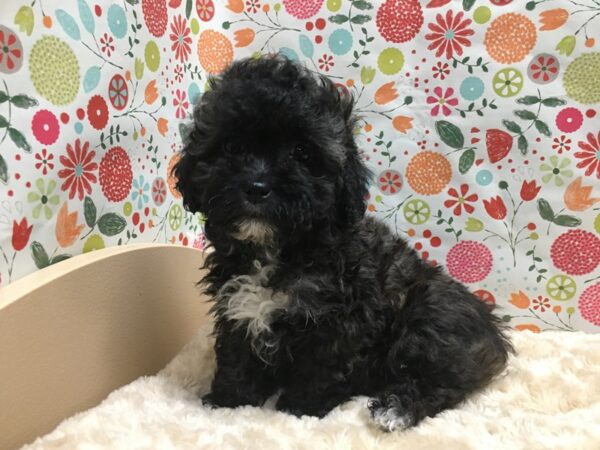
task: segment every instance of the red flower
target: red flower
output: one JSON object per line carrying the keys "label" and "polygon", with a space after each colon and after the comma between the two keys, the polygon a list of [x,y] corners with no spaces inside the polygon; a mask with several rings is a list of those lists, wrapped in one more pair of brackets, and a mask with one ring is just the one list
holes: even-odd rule
{"label": "red flower", "polygon": [[107,105],[103,97],[99,95],[94,95],[89,101],[87,107],[87,115],[89,122],[95,130],[100,130],[106,127],[108,122],[109,114]]}
{"label": "red flower", "polygon": [[115,49],[115,47],[113,44],[114,39],[109,35],[107,33],[103,33],[105,34],[100,38],[101,48],[104,54],[105,52],[108,57],[110,57],[112,53]]}
{"label": "red flower", "polygon": [[451,97],[454,93],[454,88],[448,87],[444,92],[440,86],[433,89],[435,96],[428,96],[426,100],[428,104],[436,104],[431,111],[431,116],[437,116],[441,109],[445,117],[451,114],[451,109],[447,105],[453,106],[454,107],[458,105],[458,99],[455,97]]}
{"label": "red flower", "polygon": [[84,191],[88,194],[92,193],[91,183],[97,183],[97,177],[92,172],[98,168],[98,164],[92,161],[96,155],[95,151],[88,152],[89,142],[85,142],[82,147],[79,138],[75,142],[75,150],[69,143],[66,148],[68,157],[64,156],[60,156],[60,162],[66,167],[58,172],[58,176],[65,180],[61,187],[63,191],[69,190],[69,198],[73,199],[76,193],[80,201],[84,196]]}
{"label": "red flower", "polygon": [[540,295],[536,296],[538,297],[532,300],[534,310],[538,310],[538,309],[542,312],[546,312],[546,309],[550,309],[550,303],[549,299],[544,297]]}
{"label": "red flower", "polygon": [[175,57],[183,63],[183,62],[187,61],[191,48],[192,39],[190,36],[190,29],[187,25],[187,21],[181,15],[177,15],[174,19],[171,25],[171,31],[170,38],[172,42],[171,50],[175,51]]}
{"label": "red flower", "polygon": [[575,157],[581,159],[581,160],[576,167],[581,168],[587,167],[585,175],[589,176],[596,172],[596,177],[600,180],[600,130],[597,137],[592,133],[588,133],[587,138],[587,142],[583,141],[578,142],[578,146],[583,151],[579,151],[574,154]]}
{"label": "red flower", "polygon": [[440,78],[440,80],[444,80],[447,75],[449,75],[450,72],[448,63],[443,63],[440,61],[438,61],[435,66],[432,67],[433,75],[434,78]]}
{"label": "red flower", "polygon": [[428,28],[433,32],[424,36],[427,40],[432,41],[428,47],[429,50],[437,49],[436,57],[440,57],[444,52],[447,59],[452,59],[454,53],[460,56],[463,52],[462,46],[470,46],[471,42],[466,37],[474,34],[473,30],[466,28],[472,23],[471,19],[462,20],[465,14],[462,11],[454,16],[454,12],[449,9],[446,14],[445,19],[441,14],[437,14],[436,19],[437,23],[429,23]]}
{"label": "red flower", "polygon": [[7,73],[13,73],[19,70],[22,65],[23,59],[23,52],[22,45],[17,35],[13,33],[8,28],[2,27],[5,29],[0,29],[0,72]]}
{"label": "red flower", "polygon": [[180,84],[183,79],[184,73],[183,68],[181,65],[177,64],[175,67],[174,71],[175,77],[174,75],[175,80]]}
{"label": "red flower", "polygon": [[566,136],[562,135],[558,138],[554,138],[553,140],[552,149],[556,150],[560,155],[563,151],[569,151],[571,147],[569,146],[572,142],[572,140]]}
{"label": "red flower", "polygon": [[505,218],[507,213],[506,207],[501,197],[497,196],[488,200],[483,200],[484,205],[485,209],[489,216],[497,220],[501,220]]}
{"label": "red flower", "polygon": [[32,231],[33,225],[28,226],[27,220],[28,219],[24,218],[18,224],[15,220],[13,222],[12,245],[15,251],[19,251],[23,249],[27,244],[30,237]]}
{"label": "red flower", "polygon": [[260,8],[260,4],[258,0],[247,0],[246,2],[247,10],[252,13],[256,13]]}
{"label": "red flower", "polygon": [[513,137],[508,133],[499,129],[489,129],[486,133],[486,146],[489,159],[491,163],[495,163],[507,156],[511,149],[513,144]]}
{"label": "red flower", "polygon": [[471,213],[474,211],[474,207],[466,202],[476,202],[478,199],[478,194],[473,194],[466,196],[469,188],[467,184],[462,184],[460,187],[460,196],[454,187],[448,190],[448,194],[454,199],[449,199],[444,202],[444,206],[447,208],[450,208],[454,206],[453,214],[457,216],[461,215],[463,206],[466,213]]}
{"label": "red flower", "polygon": [[334,67],[333,58],[331,55],[324,54],[318,61],[319,65],[319,68],[328,72],[333,65]]}
{"label": "red flower", "polygon": [[542,186],[536,186],[535,180],[528,182],[524,180],[521,187],[520,194],[522,200],[527,201],[531,201],[536,197],[540,190]]}
{"label": "red flower", "polygon": [[395,170],[386,170],[378,176],[379,187],[382,192],[389,195],[394,194],[399,191],[402,187],[402,180],[401,176],[399,172]]}
{"label": "red flower", "polygon": [[46,149],[42,149],[42,151],[40,154],[39,152],[35,154],[35,159],[40,162],[35,162],[35,168],[39,170],[41,169],[44,176],[48,173],[48,170],[52,170],[54,167],[54,163],[50,161],[54,160],[54,156],[52,153],[48,153]]}

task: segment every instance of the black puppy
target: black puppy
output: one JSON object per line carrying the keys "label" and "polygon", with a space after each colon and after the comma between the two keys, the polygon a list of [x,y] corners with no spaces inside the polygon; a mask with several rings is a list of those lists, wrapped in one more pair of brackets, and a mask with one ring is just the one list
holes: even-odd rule
{"label": "black puppy", "polygon": [[323,416],[340,403],[360,394],[370,396],[369,408],[376,423],[386,430],[407,428],[464,400],[467,395],[482,387],[504,368],[510,347],[489,307],[438,268],[423,262],[413,250],[382,223],[364,215],[369,175],[359,156],[354,137],[353,99],[340,95],[332,82],[286,59],[272,56],[235,62],[219,78],[214,78],[194,111],[194,126],[175,172],[186,208],[206,215],[206,234],[215,250],[207,256],[206,290],[214,299],[217,369],[210,394],[202,400],[214,406],[262,405],[271,395],[281,391],[276,408],[297,415]]}

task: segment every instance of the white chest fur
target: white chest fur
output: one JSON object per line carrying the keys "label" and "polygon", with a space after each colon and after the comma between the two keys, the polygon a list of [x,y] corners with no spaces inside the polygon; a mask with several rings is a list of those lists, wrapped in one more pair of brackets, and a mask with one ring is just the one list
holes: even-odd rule
{"label": "white chest fur", "polygon": [[262,333],[271,331],[270,327],[274,313],[279,310],[285,309],[289,300],[287,294],[276,292],[266,286],[274,270],[274,265],[262,265],[255,260],[255,272],[250,275],[242,275],[234,277],[224,284],[217,294],[218,301],[221,305],[225,305],[224,313],[227,318],[238,322],[239,326],[244,326],[254,342]]}

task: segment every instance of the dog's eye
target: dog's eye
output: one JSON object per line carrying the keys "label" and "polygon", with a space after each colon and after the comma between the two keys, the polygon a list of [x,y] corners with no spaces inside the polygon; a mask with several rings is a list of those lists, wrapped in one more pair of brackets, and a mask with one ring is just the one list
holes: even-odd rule
{"label": "dog's eye", "polygon": [[309,160],[310,158],[310,152],[306,147],[299,145],[298,145],[291,151],[291,156],[295,159],[299,161],[305,162]]}

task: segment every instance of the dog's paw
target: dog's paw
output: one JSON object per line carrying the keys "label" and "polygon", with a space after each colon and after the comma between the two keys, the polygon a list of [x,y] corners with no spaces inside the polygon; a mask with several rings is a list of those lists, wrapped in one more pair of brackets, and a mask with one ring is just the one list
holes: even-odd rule
{"label": "dog's paw", "polygon": [[212,409],[217,408],[218,406],[215,401],[214,397],[212,393],[209,393],[201,398],[202,405],[205,407]]}
{"label": "dog's paw", "polygon": [[404,430],[411,427],[415,424],[414,416],[403,408],[399,397],[395,395],[389,395],[382,400],[378,399],[373,399],[369,400],[368,405],[373,421],[383,430],[389,432],[397,430]]}

